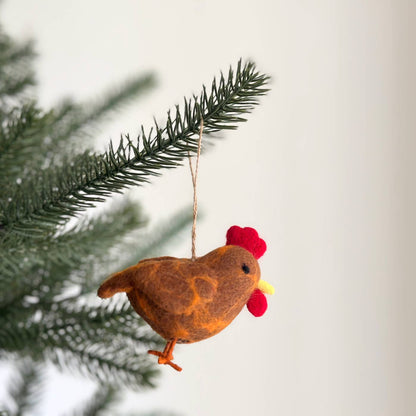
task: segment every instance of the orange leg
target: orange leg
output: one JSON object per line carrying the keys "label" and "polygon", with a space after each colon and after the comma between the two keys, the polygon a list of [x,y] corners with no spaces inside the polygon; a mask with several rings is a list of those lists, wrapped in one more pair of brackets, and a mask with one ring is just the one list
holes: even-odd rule
{"label": "orange leg", "polygon": [[177,339],[175,339],[171,341],[168,341],[163,352],[153,350],[149,350],[148,353],[159,357],[158,362],[160,364],[167,364],[171,366],[173,368],[178,371],[182,371],[182,368],[175,364],[171,361],[173,359],[173,355],[172,353],[177,341]]}

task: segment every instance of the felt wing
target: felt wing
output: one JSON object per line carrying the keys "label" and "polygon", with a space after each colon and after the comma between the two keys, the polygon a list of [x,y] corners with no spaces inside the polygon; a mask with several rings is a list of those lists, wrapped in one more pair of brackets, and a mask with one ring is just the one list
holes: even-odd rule
{"label": "felt wing", "polygon": [[216,293],[217,281],[210,270],[206,265],[191,261],[187,259],[179,259],[168,257],[151,259],[140,262],[136,265],[109,277],[101,286],[98,291],[98,296],[105,298],[109,297],[116,293],[136,291],[138,296],[146,297],[159,307],[170,313],[177,314],[187,313],[204,304],[212,301]]}

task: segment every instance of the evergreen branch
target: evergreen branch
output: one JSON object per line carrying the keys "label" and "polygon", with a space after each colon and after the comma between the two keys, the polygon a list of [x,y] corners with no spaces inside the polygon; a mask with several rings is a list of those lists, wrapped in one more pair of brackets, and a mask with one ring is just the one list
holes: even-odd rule
{"label": "evergreen branch", "polygon": [[[66,301],[58,305],[54,312],[57,318],[47,328],[48,331],[59,332],[66,335],[70,338],[76,338],[87,339],[91,344],[96,343],[111,344],[117,339],[125,343],[133,343],[136,348],[151,347],[161,347],[164,343],[160,337],[150,330],[146,323],[137,314],[126,301],[121,305],[115,301],[98,306],[79,305],[73,302]],[[81,324],[88,322],[88,326]]]}
{"label": "evergreen branch", "polygon": [[51,360],[54,364],[63,369],[71,372],[80,374],[101,383],[110,383],[116,385],[122,385],[134,389],[153,387],[155,378],[160,372],[145,354],[137,355],[134,350],[121,347],[116,348],[107,346],[100,345],[86,346],[82,344],[75,345],[67,342],[65,339],[58,337],[55,348],[50,349],[45,347],[45,357]]}
{"label": "evergreen branch", "polygon": [[31,63],[35,55],[32,41],[19,44],[11,40],[0,28],[0,112],[3,113],[7,109],[8,105],[6,100],[10,98],[15,98],[29,86],[35,85],[34,74]]}
{"label": "evergreen branch", "polygon": [[64,301],[51,303],[46,307],[39,308],[37,304],[27,306],[16,313],[12,310],[0,316],[0,349],[7,351],[23,351],[30,346],[33,359],[38,359],[37,351],[41,351],[42,348],[55,348],[57,338],[62,338],[74,345],[95,346],[100,345],[112,348],[119,344],[139,351],[149,347],[153,348],[160,347],[164,344],[163,340],[151,330],[145,323],[134,311],[127,302],[120,304],[115,301],[94,307],[85,305],[80,305],[75,302]]}
{"label": "evergreen branch", "polygon": [[11,75],[4,79],[0,81],[0,97],[9,96],[15,96],[23,92],[27,87],[35,85],[34,76],[34,72],[26,70],[25,73]]}
{"label": "evergreen branch", "polygon": [[83,108],[83,117],[73,121],[70,129],[62,135],[64,139],[72,135],[87,126],[91,127],[96,123],[103,121],[104,117],[107,118],[122,106],[127,104],[133,99],[137,98],[151,89],[155,86],[155,77],[151,73],[133,78],[114,88],[105,94],[101,100],[97,103],[85,104],[80,107]]}
{"label": "evergreen branch", "polygon": [[[12,236],[0,244],[0,306],[7,304],[16,304],[18,298],[30,294],[42,298],[41,287],[47,287],[50,289],[45,294],[49,299],[61,292],[69,273],[79,268],[82,263],[97,261],[103,257],[108,257],[108,251],[117,244],[121,242],[126,235],[144,226],[146,222],[135,203],[127,202],[118,207],[105,211],[98,217],[87,221],[83,221],[65,233],[57,236],[44,239],[41,244],[34,244],[30,241]],[[39,288],[36,293],[32,293],[35,288]],[[44,272],[50,269],[50,273]]]}
{"label": "evergreen branch", "polygon": [[32,104],[27,104],[20,110],[15,109],[1,117],[6,121],[0,125],[0,200],[9,190],[3,186],[9,184],[19,175],[19,181],[32,176],[38,172],[40,168],[60,164],[70,155],[79,153],[80,147],[85,149],[87,133],[105,118],[106,122],[116,110],[138,96],[150,89],[154,84],[154,78],[151,74],[133,78],[106,94],[96,103],[76,104],[68,100],[64,101],[56,110],[44,114]]}
{"label": "evergreen branch", "polygon": [[104,384],[99,387],[96,391],[92,397],[86,404],[84,404],[83,408],[74,412],[72,416],[101,416],[106,414],[108,415],[107,411],[111,409],[112,405],[118,401],[119,397],[116,390],[112,387]]}
{"label": "evergreen branch", "polygon": [[80,211],[93,206],[115,192],[121,192],[123,188],[148,182],[151,176],[159,175],[160,169],[177,167],[184,158],[188,157],[188,153],[196,151],[200,119],[204,119],[204,133],[210,133],[225,129],[235,129],[239,122],[246,121],[242,116],[252,110],[259,96],[266,94],[265,85],[269,78],[257,72],[253,63],[249,62],[243,66],[239,61],[235,75],[231,68],[227,80],[222,74],[218,83],[215,78],[209,94],[205,86],[200,96],[184,102],[184,106],[182,112],[177,105],[174,115],[169,112],[165,127],[160,128],[157,123],[146,134],[142,126],[142,132],[135,145],[127,136],[115,150],[111,143],[108,151],[101,155],[84,154],[72,161],[73,166],[68,164],[48,172],[42,179],[42,190],[38,189],[38,180],[30,181],[12,196],[12,202],[4,207],[0,222],[7,230],[33,236],[40,236],[54,230],[58,224],[62,224]]}
{"label": "evergreen branch", "polygon": [[[62,103],[60,107],[60,112],[65,112],[65,116],[59,118],[53,127],[50,135],[51,141],[48,150],[56,157],[63,153],[68,155],[68,151],[72,151],[82,145],[85,149],[85,139],[89,131],[93,130],[95,126],[109,120],[114,113],[123,106],[129,103],[131,100],[139,97],[155,86],[155,77],[151,74],[136,76],[105,93],[101,99],[94,103],[75,104],[68,100]],[[83,140],[76,140],[78,136]]]}
{"label": "evergreen branch", "polygon": [[12,381],[11,381],[9,389],[9,395],[12,400],[14,409],[13,411],[9,411],[10,416],[20,416],[25,415],[27,410],[32,410],[33,408],[38,402],[40,398],[40,392],[42,385],[42,376],[40,367],[31,361],[26,359],[17,366],[17,373]]}
{"label": "evergreen branch", "polygon": [[[19,174],[24,176],[25,163],[38,148],[42,146],[42,143],[50,128],[53,117],[51,113],[43,114],[37,109],[33,103],[23,105],[21,108],[11,110],[5,118],[5,122],[0,124],[0,199],[5,199],[12,181]],[[18,179],[21,183],[22,178]]]}
{"label": "evergreen branch", "polygon": [[[52,322],[44,323],[47,318],[43,317],[41,322],[27,322],[23,324],[9,321],[7,325],[0,326],[0,346],[3,356],[8,353],[17,353],[21,356],[30,357],[34,360],[50,360],[59,367],[74,373],[79,373],[97,381],[116,385],[121,384],[127,387],[135,388],[152,387],[158,371],[147,355],[140,352],[137,345],[126,343],[124,337],[113,337],[112,342],[91,342],[88,338],[84,339],[70,329],[57,331]],[[88,322],[78,322],[78,326],[88,328]]]}
{"label": "evergreen branch", "polygon": [[[43,112],[33,103],[26,103],[3,114],[0,130],[0,184],[3,188],[0,193],[0,200],[12,194],[19,187],[19,183],[26,178],[38,173],[42,169],[51,165],[53,157],[53,150],[62,150],[54,148],[54,138],[61,127],[66,121],[70,113],[74,111],[74,104],[65,101],[61,106],[47,113]],[[18,184],[14,183],[17,178]]]}
{"label": "evergreen branch", "polygon": [[34,44],[31,40],[20,44],[14,42],[6,35],[0,30],[0,71],[8,71],[4,68],[15,68],[16,64],[23,65],[27,65],[28,62],[32,61],[36,54],[34,50]]}

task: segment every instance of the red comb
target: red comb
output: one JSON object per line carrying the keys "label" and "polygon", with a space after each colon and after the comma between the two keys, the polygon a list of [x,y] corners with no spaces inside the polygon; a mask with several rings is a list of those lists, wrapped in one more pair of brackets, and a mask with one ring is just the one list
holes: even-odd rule
{"label": "red comb", "polygon": [[238,226],[233,226],[227,231],[226,240],[226,245],[236,245],[241,247],[251,252],[254,257],[258,259],[263,255],[267,247],[265,241],[259,237],[257,232],[255,229],[248,227],[242,228]]}

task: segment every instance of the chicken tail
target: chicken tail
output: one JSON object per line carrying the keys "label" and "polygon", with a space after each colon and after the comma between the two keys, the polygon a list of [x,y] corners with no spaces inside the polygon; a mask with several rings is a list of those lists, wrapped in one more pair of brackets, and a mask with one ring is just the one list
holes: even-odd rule
{"label": "chicken tail", "polygon": [[112,297],[114,294],[122,292],[128,292],[133,289],[132,282],[133,266],[126,269],[120,272],[115,273],[109,277],[102,283],[97,292],[98,296],[103,299]]}

